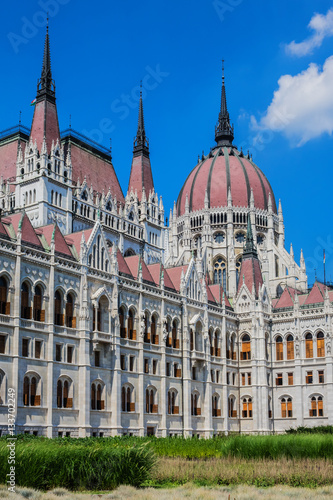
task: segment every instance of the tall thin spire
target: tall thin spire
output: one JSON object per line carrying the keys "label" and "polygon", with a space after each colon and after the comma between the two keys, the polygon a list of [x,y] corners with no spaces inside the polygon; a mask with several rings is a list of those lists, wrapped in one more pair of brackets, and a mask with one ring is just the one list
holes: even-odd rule
{"label": "tall thin spire", "polygon": [[60,143],[60,135],[59,128],[56,105],[55,88],[54,80],[52,79],[50,50],[49,29],[47,24],[44,46],[43,62],[41,76],[38,81],[37,86],[37,92],[36,101],[30,135],[30,139],[34,142],[36,141],[40,152],[45,142],[48,153],[51,151],[53,141],[55,144]]}
{"label": "tall thin spire", "polygon": [[234,138],[234,130],[233,125],[230,124],[230,119],[227,107],[224,71],[224,60],[222,60],[222,80],[221,99],[220,110],[218,118],[218,122],[215,129],[215,139],[218,146],[232,146],[232,142]]}
{"label": "tall thin spire", "polygon": [[134,194],[136,191],[140,202],[143,199],[148,198],[150,193],[154,191],[154,186],[150,161],[149,154],[149,142],[146,136],[144,122],[144,118],[142,98],[142,84],[140,84],[140,96],[138,120],[138,127],[136,136],[134,140],[133,155],[132,164],[128,188],[128,194],[132,189]]}
{"label": "tall thin spire", "polygon": [[54,82],[52,78],[51,65],[50,49],[49,34],[48,22],[47,24],[44,47],[43,62],[42,68],[41,77],[38,81],[37,88],[37,100],[46,96],[52,99],[55,99],[55,86]]}
{"label": "tall thin spire", "polygon": [[134,156],[142,155],[149,157],[149,142],[146,136],[144,122],[143,104],[142,99],[142,82],[140,82],[140,97],[139,106],[138,123],[138,127],[136,136],[134,140],[134,145],[133,150]]}
{"label": "tall thin spire", "polygon": [[248,215],[247,228],[246,240],[244,249],[243,253],[243,257],[248,256],[257,256],[257,252],[255,246],[254,247],[254,242],[252,230],[251,221],[250,215]]}

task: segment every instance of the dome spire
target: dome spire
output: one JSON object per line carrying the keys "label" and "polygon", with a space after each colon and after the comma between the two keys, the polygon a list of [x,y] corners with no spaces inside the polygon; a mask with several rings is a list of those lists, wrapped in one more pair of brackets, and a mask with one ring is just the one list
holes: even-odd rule
{"label": "dome spire", "polygon": [[234,130],[233,125],[230,124],[230,119],[229,114],[227,109],[227,105],[225,85],[224,68],[224,60],[222,60],[222,80],[221,101],[220,110],[218,118],[218,122],[215,129],[215,139],[218,146],[232,146],[232,142],[234,138]]}
{"label": "dome spire", "polygon": [[140,82],[140,97],[139,106],[138,123],[138,127],[136,136],[134,140],[134,145],[133,150],[134,156],[138,156],[138,155],[142,154],[147,157],[149,157],[149,142],[147,138],[146,138],[144,122],[143,104],[142,99],[142,82]]}

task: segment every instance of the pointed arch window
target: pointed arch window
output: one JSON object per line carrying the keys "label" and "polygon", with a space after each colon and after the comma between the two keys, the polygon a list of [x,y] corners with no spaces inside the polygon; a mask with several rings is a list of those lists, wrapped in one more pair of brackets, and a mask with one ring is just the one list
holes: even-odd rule
{"label": "pointed arch window", "polygon": [[35,286],[35,290],[33,302],[33,317],[34,321],[43,322],[45,321],[45,310],[42,310],[42,289],[40,285]]}
{"label": "pointed arch window", "polygon": [[215,417],[220,417],[221,415],[221,410],[219,407],[219,398],[217,394],[216,394],[212,396],[212,416]]}
{"label": "pointed arch window", "polygon": [[24,406],[40,406],[41,402],[41,400],[40,395],[37,394],[38,384],[38,382],[36,376],[28,376],[28,375],[24,377],[23,386],[23,402]]}
{"label": "pointed arch window", "polygon": [[291,334],[287,336],[287,359],[289,360],[293,360],[294,358],[294,338]]}
{"label": "pointed arch window", "polygon": [[58,289],[55,293],[54,304],[54,321],[55,325],[62,326],[64,325],[64,317],[62,309],[62,296],[59,290]]}
{"label": "pointed arch window", "polygon": [[323,332],[318,332],[317,337],[317,357],[325,357],[325,343],[324,336]]}
{"label": "pointed arch window", "polygon": [[281,336],[278,336],[276,339],[276,360],[279,361],[283,360],[283,340]]}
{"label": "pointed arch window", "polygon": [[311,333],[307,333],[305,338],[306,350],[306,358],[313,358],[313,337]]}
{"label": "pointed arch window", "polygon": [[228,416],[231,418],[235,418],[237,417],[236,400],[234,396],[229,396],[228,401]]}
{"label": "pointed arch window", "polygon": [[195,393],[192,393],[191,396],[191,415],[194,416],[200,416],[201,414],[201,409],[199,406],[199,394]]}
{"label": "pointed arch window", "polygon": [[251,342],[250,338],[248,334],[245,334],[242,339],[241,352],[241,360],[250,360],[251,358]]}
{"label": "pointed arch window", "polygon": [[152,388],[147,388],[146,391],[146,413],[158,413],[158,406],[159,405],[155,404],[155,390]]}
{"label": "pointed arch window", "polygon": [[221,257],[220,257],[214,261],[214,284],[220,284],[223,288],[225,292],[226,290],[226,264],[225,260]]}
{"label": "pointed arch window", "polygon": [[30,295],[30,286],[25,282],[23,282],[21,286],[21,318],[26,319],[31,319]]}
{"label": "pointed arch window", "polygon": [[176,400],[177,394],[175,390],[169,390],[168,393],[168,414],[175,415],[175,414],[178,415],[179,413],[179,406],[176,406]]}
{"label": "pointed arch window", "polygon": [[136,340],[136,331],[134,328],[135,314],[133,310],[134,309],[130,309],[128,315],[128,338],[131,340]]}
{"label": "pointed arch window", "polygon": [[94,381],[91,386],[91,409],[94,410],[104,410],[105,407],[104,400],[102,400],[103,386],[99,383],[95,383]]}
{"label": "pointed arch window", "polygon": [[76,328],[76,318],[74,318],[74,301],[72,293],[68,293],[67,295],[65,311],[66,315],[65,317],[66,327],[71,328]]}

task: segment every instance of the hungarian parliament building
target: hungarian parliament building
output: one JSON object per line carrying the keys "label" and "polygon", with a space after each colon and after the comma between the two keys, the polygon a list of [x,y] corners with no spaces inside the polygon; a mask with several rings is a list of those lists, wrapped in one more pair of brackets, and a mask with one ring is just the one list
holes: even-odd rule
{"label": "hungarian parliament building", "polygon": [[121,189],[109,150],[69,128],[60,133],[57,114],[55,86],[51,70],[49,33],[47,28],[41,75],[38,81],[31,129],[19,125],[0,132],[0,433],[7,434],[11,395],[15,394],[15,432],[55,437],[138,435],[210,437],[230,433],[279,433],[298,426],[333,425],[333,362],[332,351],[333,288],[317,280],[309,290],[304,257],[297,264],[292,247],[286,251],[282,204],[276,202],[270,183],[249,155],[237,149],[227,107],[224,72],[214,145],[184,177],[184,184],[170,213],[165,213],[162,199],[155,191],[141,95],[138,109],[138,124],[126,197]]}

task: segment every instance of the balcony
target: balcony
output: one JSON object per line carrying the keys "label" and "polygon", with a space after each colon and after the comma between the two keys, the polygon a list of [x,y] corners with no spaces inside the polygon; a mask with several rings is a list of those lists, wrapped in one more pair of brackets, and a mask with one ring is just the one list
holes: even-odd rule
{"label": "balcony", "polygon": [[92,332],[92,341],[95,342],[101,342],[110,344],[112,341],[112,335],[109,333],[97,331]]}
{"label": "balcony", "polygon": [[205,361],[205,354],[204,352],[196,351],[192,351],[191,354],[191,359],[194,361]]}

